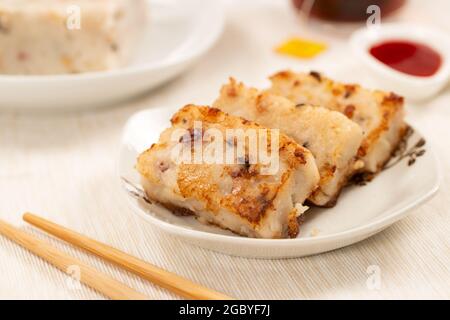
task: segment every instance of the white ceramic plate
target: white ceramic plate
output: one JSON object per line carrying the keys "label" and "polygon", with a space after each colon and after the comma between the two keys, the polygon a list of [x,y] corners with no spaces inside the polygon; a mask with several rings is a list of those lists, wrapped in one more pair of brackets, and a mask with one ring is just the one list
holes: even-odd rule
{"label": "white ceramic plate", "polygon": [[111,71],[88,73],[72,75],[38,76],[0,76],[0,108],[15,109],[74,109],[101,106],[117,102],[141,93],[165,82],[178,75],[195,62],[217,41],[222,32],[224,21],[223,11],[216,1],[190,0],[150,0],[150,23],[141,47],[134,61],[127,67]]}
{"label": "white ceramic plate", "polygon": [[[423,144],[421,134],[412,131],[409,138],[404,145],[402,156],[398,156],[390,162],[391,167],[380,174],[371,182],[363,186],[356,185],[348,188],[342,194],[336,207],[329,209],[314,208],[308,211],[305,222],[302,226],[298,238],[277,240],[255,239],[241,237],[215,227],[201,224],[194,217],[179,217],[156,205],[146,203],[140,187],[140,179],[134,168],[138,154],[148,148],[152,143],[157,142],[161,131],[169,126],[169,120],[173,112],[170,108],[145,110],[133,116],[126,125],[123,138],[119,164],[119,174],[122,179],[124,193],[134,212],[151,224],[174,236],[197,246],[228,254],[247,257],[272,259],[277,258],[298,257],[325,252],[349,245],[367,238],[381,231],[405,216],[413,209],[432,197],[438,190],[441,175],[437,161],[428,144]],[[416,159],[412,165],[414,155]]]}

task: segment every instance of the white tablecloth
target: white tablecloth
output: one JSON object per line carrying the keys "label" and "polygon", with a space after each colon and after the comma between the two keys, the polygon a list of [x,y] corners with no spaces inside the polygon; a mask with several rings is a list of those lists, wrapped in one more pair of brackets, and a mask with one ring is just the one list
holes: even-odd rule
{"label": "white tablecloth", "polygon": [[[281,68],[307,69],[314,68],[348,80],[367,81],[365,75],[352,59],[344,36],[327,33],[315,26],[310,29],[303,27],[284,0],[272,1],[239,1],[228,4],[226,29],[219,43],[194,67],[182,76],[142,97],[118,106],[80,113],[50,114],[0,113],[0,218],[16,224],[89,263],[155,299],[178,298],[168,292],[33,229],[21,221],[22,212],[32,211],[61,224],[207,286],[241,299],[390,298],[450,298],[450,93],[448,88],[433,100],[420,104],[408,104],[408,120],[424,133],[439,155],[445,176],[440,192],[435,198],[389,229],[361,243],[336,251],[307,258],[269,261],[232,257],[200,249],[173,239],[143,222],[131,212],[122,199],[116,169],[121,130],[128,117],[138,110],[164,105],[176,109],[187,103],[210,103],[217,94],[219,87],[231,75],[253,85],[265,85],[267,75]],[[67,276],[8,240],[0,236],[0,298],[86,299],[103,297],[87,287],[75,288],[69,285]],[[327,53],[312,61],[305,62],[276,55],[272,48],[292,35],[321,39],[331,45]],[[450,24],[441,13],[449,12],[450,5],[444,1],[440,2],[441,8],[431,7],[431,2],[415,1],[401,14],[401,19],[436,24],[450,31]],[[379,266],[381,285],[378,290],[367,286],[369,266]]]}

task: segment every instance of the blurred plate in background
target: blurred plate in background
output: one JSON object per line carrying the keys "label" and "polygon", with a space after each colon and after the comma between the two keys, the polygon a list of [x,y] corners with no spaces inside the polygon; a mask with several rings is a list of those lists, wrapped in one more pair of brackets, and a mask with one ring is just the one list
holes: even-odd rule
{"label": "blurred plate in background", "polygon": [[101,106],[118,102],[151,89],[169,80],[178,75],[194,63],[211,48],[221,35],[223,29],[224,19],[223,11],[217,1],[187,0],[150,0],[150,23],[140,50],[132,64],[124,68],[110,71],[67,75],[41,76],[0,76],[0,109],[77,109]]}

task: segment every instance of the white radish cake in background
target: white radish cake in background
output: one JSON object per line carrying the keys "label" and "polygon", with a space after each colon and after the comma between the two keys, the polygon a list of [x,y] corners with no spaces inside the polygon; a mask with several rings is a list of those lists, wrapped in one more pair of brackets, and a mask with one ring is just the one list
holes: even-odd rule
{"label": "white radish cake in background", "polygon": [[147,0],[0,0],[0,74],[12,74],[35,75],[79,73],[108,70],[121,67],[129,63],[133,56],[147,23]]}

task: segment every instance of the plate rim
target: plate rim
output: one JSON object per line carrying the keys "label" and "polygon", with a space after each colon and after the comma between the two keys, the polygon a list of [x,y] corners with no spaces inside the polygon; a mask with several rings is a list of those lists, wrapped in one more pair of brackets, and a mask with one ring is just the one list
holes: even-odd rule
{"label": "plate rim", "polygon": [[[239,244],[252,247],[261,245],[282,247],[302,246],[327,242],[335,242],[353,239],[363,236],[364,238],[354,242],[358,242],[379,232],[407,216],[412,210],[426,202],[436,195],[440,187],[443,178],[441,165],[437,156],[433,149],[433,143],[426,153],[431,156],[435,169],[436,177],[432,184],[432,187],[410,203],[400,208],[390,210],[382,217],[360,226],[353,227],[347,230],[331,234],[305,238],[283,239],[269,239],[251,238],[239,236],[233,236],[208,232],[208,231],[192,229],[170,223],[145,212],[139,205],[138,200],[132,197],[127,191],[121,176],[120,168],[122,164],[122,154],[127,146],[123,143],[124,139],[122,139],[119,152],[120,156],[119,160],[118,171],[119,180],[121,185],[122,193],[131,207],[133,212],[146,221],[171,235],[178,237],[186,237],[197,240],[207,240],[218,242],[223,242],[227,244]],[[142,114],[151,112],[173,110],[170,108],[159,107],[139,111],[131,116],[126,123],[122,136],[123,138],[129,125],[134,119],[139,118]],[[413,126],[410,126],[422,137],[424,137],[420,130]]]}

